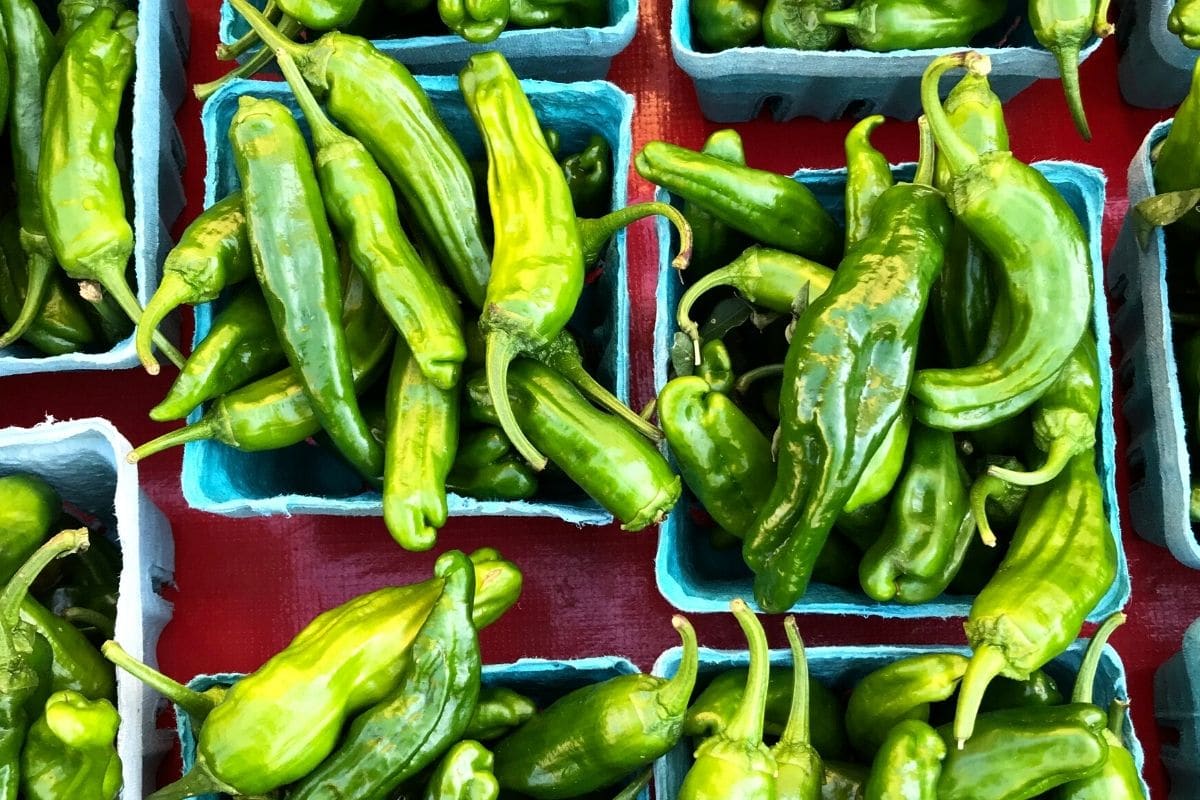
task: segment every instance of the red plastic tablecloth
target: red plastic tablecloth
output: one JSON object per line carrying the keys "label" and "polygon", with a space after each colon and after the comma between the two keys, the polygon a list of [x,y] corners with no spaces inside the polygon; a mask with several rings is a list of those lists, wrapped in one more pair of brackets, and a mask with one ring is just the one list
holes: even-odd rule
{"label": "red plastic tablecloth", "polygon": [[[144,461],[141,467],[142,485],[171,521],[176,541],[176,585],[167,592],[176,608],[157,651],[164,671],[183,681],[201,672],[250,671],[281,647],[317,613],[360,593],[393,583],[425,578],[434,556],[404,553],[391,542],[380,519],[312,517],[234,520],[189,510],[180,493],[180,449]],[[439,545],[467,549],[493,544],[522,566],[527,584],[521,603],[482,635],[485,660],[495,664],[526,656],[567,658],[609,654],[625,655],[647,670],[660,652],[678,642],[670,624],[671,609],[659,595],[652,575],[656,533],[627,534],[615,528],[579,528],[550,520],[457,519],[444,528]],[[1057,82],[1043,81],[1011,102],[1007,112],[1015,153],[1024,160],[1071,159],[1103,167],[1109,179],[1104,231],[1105,253],[1111,247],[1126,209],[1126,166],[1148,128],[1170,113],[1134,109],[1122,101],[1117,90],[1115,42],[1107,41],[1084,66],[1081,79],[1096,140],[1085,145],[1071,127]],[[1135,584],[1129,622],[1112,639],[1129,669],[1134,724],[1147,752],[1146,776],[1155,798],[1166,796],[1167,778],[1158,756],[1164,733],[1154,724],[1152,691],[1154,670],[1178,650],[1185,627],[1200,614],[1200,575],[1179,565],[1167,552],[1136,537],[1124,510],[1125,543]],[[46,418],[108,417],[136,444],[168,429],[149,421],[145,413],[169,386],[173,372],[154,377],[133,370],[4,378],[0,425],[32,425]],[[715,126],[701,117],[690,79],[674,65],[669,48],[669,0],[641,0],[638,37],[614,65],[610,79],[635,96],[634,147],[658,137],[697,148]],[[799,167],[842,166],[842,140],[850,124],[799,120],[784,124],[762,121],[739,125],[751,165],[789,173]],[[964,643],[960,621],[886,621],[870,618],[802,617],[800,626],[809,645],[892,643]],[[629,244],[633,317],[632,387],[639,404],[652,394],[651,335],[654,309],[655,245],[649,225],[634,227]],[[218,0],[192,0],[190,81],[213,79],[223,68],[211,54],[217,38]],[[190,201],[178,228],[201,211],[204,153],[197,101],[189,100],[179,112],[178,122],[189,157],[185,180]],[[894,161],[915,158],[915,126],[889,121],[874,139]],[[702,643],[720,648],[745,645],[731,616],[694,617]],[[1124,509],[1128,480],[1123,454],[1127,436],[1118,401],[1118,480]],[[630,200],[649,199],[651,187],[634,175]],[[773,646],[785,646],[779,619],[768,626]],[[173,757],[162,768],[165,781],[178,775]]]}

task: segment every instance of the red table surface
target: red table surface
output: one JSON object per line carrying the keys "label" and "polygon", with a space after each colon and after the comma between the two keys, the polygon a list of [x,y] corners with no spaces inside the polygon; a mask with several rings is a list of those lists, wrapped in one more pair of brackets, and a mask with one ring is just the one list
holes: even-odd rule
{"label": "red table surface", "polygon": [[[427,578],[434,555],[405,553],[388,538],[381,519],[306,516],[232,520],[195,511],[186,506],[180,488],[181,449],[151,458],[141,465],[142,486],[170,519],[176,542],[175,586],[167,590],[175,612],[159,643],[161,669],[181,681],[206,672],[252,670],[284,645],[317,613],[379,586]],[[442,531],[438,549],[496,546],[523,568],[527,583],[521,602],[481,637],[485,662],[502,663],[525,657],[571,658],[611,654],[627,656],[645,669],[677,639],[670,625],[672,610],[659,594],[654,579],[655,532],[623,533],[616,526],[579,528],[549,519],[452,519]],[[1101,166],[1109,178],[1104,230],[1105,253],[1111,248],[1126,210],[1126,167],[1148,128],[1171,113],[1135,109],[1122,102],[1116,84],[1116,44],[1110,40],[1084,66],[1081,78],[1096,140],[1084,144],[1071,126],[1057,82],[1043,81],[1013,100],[1007,112],[1015,154],[1026,160],[1069,159]],[[1197,574],[1133,533],[1127,510],[1126,425],[1118,412],[1118,475],[1125,545],[1134,579],[1129,622],[1112,637],[1128,668],[1134,722],[1147,754],[1146,775],[1154,797],[1165,797],[1168,779],[1157,754],[1171,733],[1157,728],[1153,715],[1153,675],[1160,664],[1179,650],[1183,631],[1200,613]],[[112,420],[130,441],[139,443],[170,428],[149,421],[145,413],[170,385],[173,371],[156,377],[132,370],[5,377],[0,425],[30,426],[46,418],[101,416]],[[609,78],[636,98],[634,147],[659,138],[697,148],[716,126],[702,118],[690,80],[673,62],[669,46],[669,0],[641,0],[638,35],[615,63]],[[821,123],[810,119],[780,124],[764,120],[738,125],[751,165],[789,173],[797,168],[842,166],[842,140],[852,122]],[[964,643],[960,619],[915,621],[806,616],[799,621],[807,644]],[[635,225],[629,238],[633,385],[637,408],[652,395],[652,337],[656,259],[651,226]],[[213,79],[225,67],[213,57],[218,18],[218,0],[192,0],[190,81]],[[205,159],[197,100],[188,100],[177,117],[189,158],[184,180],[190,200],[176,232],[202,209]],[[730,615],[693,616],[702,644],[733,649],[745,644]],[[915,125],[889,121],[874,138],[893,161],[915,158]],[[635,175],[630,178],[630,200],[649,199],[652,188]],[[773,646],[785,646],[780,618],[767,625]],[[164,781],[178,775],[174,756],[162,766]]]}

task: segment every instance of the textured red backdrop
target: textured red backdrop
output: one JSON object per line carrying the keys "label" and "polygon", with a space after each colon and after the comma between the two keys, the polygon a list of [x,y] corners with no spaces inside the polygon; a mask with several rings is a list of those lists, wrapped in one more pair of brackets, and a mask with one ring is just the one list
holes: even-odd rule
{"label": "textured red backdrop", "polygon": [[[202,672],[253,670],[318,613],[366,590],[427,577],[434,556],[404,553],[391,542],[380,519],[309,517],[233,520],[189,510],[179,490],[180,449],[149,459],[141,468],[143,487],[171,520],[176,541],[176,586],[168,592],[176,611],[159,644],[163,670],[182,681]],[[658,593],[652,576],[656,533],[626,534],[614,527],[581,529],[550,520],[453,519],[442,532],[441,545],[469,549],[493,544],[519,563],[527,577],[521,603],[482,635],[485,660],[494,664],[526,656],[566,658],[619,653],[648,669],[659,652],[677,642],[669,621],[672,611]],[[1022,159],[1071,159],[1103,167],[1109,179],[1104,235],[1107,254],[1125,213],[1126,166],[1149,126],[1170,113],[1133,109],[1122,101],[1117,90],[1115,44],[1109,40],[1084,66],[1081,77],[1096,140],[1085,145],[1072,129],[1056,82],[1043,81],[1014,100],[1007,109],[1014,150]],[[1200,613],[1199,575],[1180,566],[1168,553],[1137,538],[1124,514],[1125,544],[1135,581],[1129,621],[1113,638],[1128,667],[1135,725],[1148,754],[1146,775],[1155,797],[1166,796],[1167,777],[1157,755],[1164,736],[1153,718],[1153,674],[1179,648],[1183,631]],[[130,370],[5,378],[0,425],[31,425],[47,417],[107,416],[136,444],[168,429],[149,421],[145,413],[169,386],[173,372],[155,378]],[[615,64],[610,79],[635,96],[634,146],[658,137],[698,148],[714,126],[701,117],[690,80],[673,63],[669,47],[669,0],[641,0],[638,36]],[[799,167],[841,166],[843,138],[850,124],[799,120],[784,124],[762,121],[739,125],[751,165],[789,173]],[[961,621],[920,621],[804,617],[800,624],[808,644],[962,643]],[[633,387],[638,404],[650,399],[655,246],[649,225],[634,227],[629,244],[633,314]],[[223,69],[212,53],[217,38],[218,0],[193,0],[190,80],[213,79]],[[179,227],[202,210],[204,158],[198,102],[189,99],[177,117],[189,157],[185,180],[190,200]],[[874,140],[895,161],[915,158],[915,126],[891,121]],[[729,615],[695,618],[702,643],[719,647],[740,647],[741,635]],[[630,200],[649,199],[651,187],[634,175]],[[772,644],[783,647],[782,625],[771,624]],[[166,781],[179,774],[173,757],[162,768]],[[1126,441],[1124,424],[1118,412],[1119,461]],[[1123,498],[1128,481],[1123,465],[1119,481]]]}

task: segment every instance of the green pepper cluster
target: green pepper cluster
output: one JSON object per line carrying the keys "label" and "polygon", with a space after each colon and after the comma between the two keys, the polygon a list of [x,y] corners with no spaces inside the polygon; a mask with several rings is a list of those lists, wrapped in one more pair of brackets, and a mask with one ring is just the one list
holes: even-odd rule
{"label": "green pepper cluster", "polygon": [[121,554],[114,544],[65,512],[57,491],[38,476],[16,474],[0,477],[0,797],[33,800],[116,800],[122,786],[121,765],[114,744],[120,719],[115,708],[116,687],[113,669],[101,656],[94,643],[113,637]]}
{"label": "green pepper cluster", "polygon": [[680,481],[654,446],[662,434],[591,377],[569,328],[590,270],[601,268],[608,243],[617,230],[642,217],[662,213],[679,226],[682,242],[679,266],[687,265],[691,230],[681,212],[663,203],[645,203],[604,214],[612,193],[612,158],[607,142],[594,135],[581,151],[556,157],[558,135],[543,130],[516,76],[499,52],[472,56],[460,76],[463,95],[486,148],[486,164],[471,166],[420,86],[404,67],[361,38],[333,31],[308,45],[293,43],[243,0],[233,2],[274,51],[311,132],[313,154],[292,111],[277,101],[242,97],[228,132],[241,187],[196,218],[166,259],[163,278],[136,333],[137,350],[149,371],[159,369],[151,348],[153,330],[176,306],[218,300],[224,303],[204,341],[191,354],[165,399],[149,414],[157,421],[181,418],[204,404],[201,419],[136,449],[132,461],[181,442],[210,439],[244,451],[276,450],[318,435],[371,485],[382,488],[383,517],[392,536],[407,550],[429,550],[448,515],[447,490],[482,500],[520,501],[536,496],[542,470],[550,463],[634,531],[661,520],[680,495]]}

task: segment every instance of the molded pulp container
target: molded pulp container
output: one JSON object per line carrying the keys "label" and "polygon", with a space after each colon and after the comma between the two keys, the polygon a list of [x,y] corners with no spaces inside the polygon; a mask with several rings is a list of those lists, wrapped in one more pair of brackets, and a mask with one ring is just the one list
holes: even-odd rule
{"label": "molded pulp container", "polygon": [[[1186,439],[1187,422],[1185,418],[1174,348],[1166,274],[1167,265],[1165,237],[1161,228],[1155,228],[1145,249],[1138,243],[1134,219],[1128,215],[1110,256],[1108,283],[1114,306],[1113,327],[1123,351],[1118,373],[1124,392],[1123,411],[1129,426],[1130,510],[1136,532],[1145,539],[1168,548],[1178,560],[1194,568],[1200,568],[1200,546],[1190,519],[1191,469]],[[1140,202],[1155,194],[1150,151],[1170,131],[1170,120],[1152,128],[1129,166],[1128,178],[1130,211]]]}
{"label": "molded pulp container", "polygon": [[[929,652],[957,652],[970,656],[969,649],[958,647],[921,646],[843,646],[807,648],[806,654],[811,675],[840,696],[845,697],[857,682],[871,672],[897,660]],[[655,797],[659,800],[674,800],[693,761],[691,744],[686,738],[676,748],[656,762],[654,768]],[[1095,685],[1095,703],[1106,710],[1113,699],[1128,700],[1125,668],[1117,652],[1106,645],[1097,674]],[[727,651],[701,648],[697,693],[719,674],[727,670],[747,666],[749,659],[747,651]],[[1081,639],[1043,669],[1057,682],[1064,695],[1069,697],[1087,642]],[[1134,758],[1140,773],[1144,767],[1144,751],[1134,731],[1131,719],[1126,711],[1122,739]],[[673,675],[678,666],[681,650],[677,646],[661,655],[651,673],[660,676]],[[771,650],[771,666],[792,667],[790,650]],[[1142,792],[1147,799],[1150,794],[1143,777]]]}
{"label": "molded pulp container", "polygon": [[1175,0],[1126,0],[1122,3],[1118,26],[1118,39],[1124,49],[1119,61],[1118,74],[1120,89],[1125,100],[1134,105],[1147,108],[1165,108],[1179,104],[1186,95],[1190,86],[1192,70],[1200,52],[1187,47],[1167,27],[1167,19]]}
{"label": "molded pulp container", "polygon": [[1181,651],[1160,667],[1155,676],[1154,700],[1156,717],[1160,725],[1178,731],[1177,744],[1162,743],[1161,757],[1170,774],[1171,780],[1170,800],[1197,800],[1200,796],[1200,620],[1196,620],[1185,634]]}
{"label": "molded pulp container", "polygon": [[[1100,246],[1105,192],[1104,175],[1095,168],[1067,162],[1041,162],[1035,165],[1063,195],[1083,223],[1089,237],[1093,271],[1093,327],[1096,337],[1102,384],[1097,451],[1109,526],[1118,548],[1118,571],[1116,579],[1089,619],[1099,621],[1126,605],[1130,594],[1130,578],[1121,538],[1115,479],[1115,432],[1113,427],[1111,355],[1108,313],[1103,288],[1103,265]],[[752,576],[735,551],[718,551],[710,546],[706,530],[697,525],[687,510],[692,495],[685,491],[684,501],[677,505],[661,528],[655,572],[660,591],[673,606],[690,612],[723,612],[734,597],[752,598]],[[972,597],[944,595],[931,603],[916,605],[874,602],[859,591],[851,592],[835,586],[813,583],[793,611],[824,614],[847,614],[905,618],[966,616]],[[675,331],[675,310],[685,287],[665,262],[660,262],[655,331],[655,386],[658,391],[667,381],[671,342]],[[798,171],[794,178],[808,186],[836,220],[844,216],[845,169]],[[664,224],[659,226],[659,249],[670,246],[670,233]],[[912,164],[895,168],[900,179],[911,179]]]}
{"label": "molded pulp container", "polygon": [[[694,81],[703,115],[716,122],[736,122],[754,119],[766,109],[777,122],[810,115],[826,121],[846,116],[862,117],[877,113],[909,121],[921,113],[919,86],[923,72],[934,57],[960,51],[961,47],[875,53],[863,50],[806,51],[760,46],[737,48],[719,52],[703,52],[699,38],[694,36],[689,0],[672,0],[671,45],[677,63]],[[1037,43],[1027,22],[1008,32],[1014,21],[1026,17],[1026,2],[1010,0],[1008,12],[1002,22],[975,38],[976,49],[992,58],[991,87],[1005,103],[1040,78],[1058,78],[1058,68],[1052,55]],[[1090,56],[1101,43],[1093,37],[1080,53],[1081,60]],[[957,77],[947,75],[942,84],[944,95]]]}
{"label": "molded pulp container", "polygon": [[[0,428],[0,475],[28,473],[40,476],[57,490],[66,504],[95,516],[120,546],[123,562],[119,585],[115,639],[135,658],[156,666],[156,645],[161,632],[171,615],[171,607],[157,592],[173,578],[175,548],[167,520],[139,489],[137,467],[125,461],[131,446],[107,420],[94,418],[65,422],[49,422],[30,428]],[[156,727],[159,700],[156,695],[136,680],[117,670],[118,709],[121,719],[116,743],[122,763],[124,799],[143,798],[153,786],[159,758],[170,746],[170,736]]]}
{"label": "molded pulp container", "polygon": [[[215,513],[236,516],[306,513],[363,516],[382,514],[379,493],[364,490],[359,476],[333,451],[302,444],[276,451],[244,453],[211,441],[186,444],[183,463],[183,492],[191,506]],[[527,81],[522,84],[543,124],[560,132],[563,152],[581,150],[589,135],[597,132],[607,139],[613,153],[613,209],[625,206],[631,147],[632,98],[603,81],[567,84]],[[597,378],[625,402],[628,398],[629,308],[624,231],[612,241],[601,278],[585,289],[571,326],[584,348],[600,354]],[[239,186],[226,131],[242,94],[279,99],[299,114],[286,83],[237,81],[218,91],[205,105],[202,117],[207,148],[206,207]],[[469,516],[496,515],[554,517],[578,524],[606,524],[613,518],[580,491],[521,502],[486,502],[450,495],[450,515]],[[455,77],[417,78],[470,159],[484,158],[476,127],[465,107]],[[214,312],[210,303],[196,307],[195,343],[201,341],[211,327]]]}
{"label": "molded pulp container", "polygon": [[[639,670],[626,659],[614,657],[596,657],[563,661],[536,659],[524,659],[508,664],[483,666],[482,685],[507,687],[531,698],[542,709],[569,692],[584,686],[622,675],[636,674]],[[184,771],[190,770],[195,763],[197,742],[196,734],[187,715],[176,706],[176,714]],[[192,688],[202,692],[215,685],[231,685],[244,676],[234,673],[196,676],[188,685]],[[638,795],[637,800],[650,800],[648,787]],[[216,795],[204,795],[197,800],[216,800]]]}
{"label": "molded pulp container", "polygon": [[[136,49],[136,67],[133,82],[132,145],[133,225],[135,238],[134,263],[134,291],[143,305],[149,300],[159,281],[162,262],[173,244],[169,231],[186,204],[181,176],[186,156],[173,118],[187,91],[185,66],[188,50],[190,20],[184,0],[139,3]],[[106,352],[47,357],[22,342],[0,351],[0,376],[24,373],[127,368],[138,364],[132,335]],[[169,338],[175,338],[177,322],[171,321],[163,326]]]}
{"label": "molded pulp container", "polygon": [[[628,45],[636,32],[638,11],[637,0],[609,0],[609,22],[603,27],[511,29],[503,32],[495,41],[484,44],[473,44],[454,34],[420,36],[408,38],[372,39],[373,44],[417,73],[432,75],[457,74],[471,54],[492,50],[502,51],[519,76],[529,78],[560,81],[581,81],[602,79],[607,75],[612,59]],[[234,42],[250,29],[248,25],[226,0],[221,4],[220,41],[227,44]],[[264,1],[254,0],[254,4],[261,8]]]}

